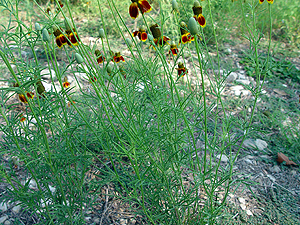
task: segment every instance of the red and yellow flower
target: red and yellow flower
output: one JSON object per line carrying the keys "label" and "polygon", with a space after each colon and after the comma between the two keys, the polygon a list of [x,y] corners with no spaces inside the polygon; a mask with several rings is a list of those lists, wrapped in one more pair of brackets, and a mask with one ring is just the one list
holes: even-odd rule
{"label": "red and yellow flower", "polygon": [[98,64],[100,64],[104,62],[105,61],[105,57],[103,56],[102,55],[100,51],[99,50],[95,50],[95,54],[97,59]]}
{"label": "red and yellow flower", "polygon": [[21,114],[19,115],[20,119],[20,122],[24,122],[26,119],[23,114]]}
{"label": "red and yellow flower", "polygon": [[70,87],[70,83],[68,81],[66,76],[65,75],[64,80],[63,84],[62,84],[64,88],[69,88]]}
{"label": "red and yellow flower", "polygon": [[175,56],[177,56],[178,53],[178,49],[176,44],[175,43],[171,43],[170,48],[169,55],[171,53]]}
{"label": "red and yellow flower", "polygon": [[179,44],[181,43],[185,44],[187,43],[191,43],[191,41],[194,41],[194,38],[187,29],[187,25],[183,22],[181,22],[180,25],[181,38]]}
{"label": "red and yellow flower", "polygon": [[153,24],[155,25],[150,26],[150,29],[152,34],[154,38],[153,41],[156,44],[154,45],[160,46],[164,46],[166,44],[170,44],[167,42],[171,39],[165,36],[162,36],[161,34],[160,27],[159,29],[158,24]]}
{"label": "red and yellow flower", "polygon": [[[274,0],[267,0],[267,1],[269,4],[273,4]],[[259,0],[259,2],[261,5],[264,1],[265,0]]]}
{"label": "red and yellow flower", "polygon": [[[24,103],[28,103],[27,99],[26,99],[25,95],[21,94],[18,94],[19,100]],[[34,93],[32,92],[26,92],[26,94],[27,98],[32,99],[33,99],[34,95]]]}
{"label": "red and yellow flower", "polygon": [[73,31],[70,30],[66,30],[66,31],[69,41],[67,42],[69,46],[72,46],[73,43],[74,46],[78,46],[79,45],[78,41],[80,41],[77,33],[74,28],[72,29]]}
{"label": "red and yellow flower", "polygon": [[113,61],[117,63],[119,63],[121,61],[125,62],[125,60],[121,54],[119,53],[121,52],[116,52],[114,56],[113,57]]}
{"label": "red and yellow flower", "polygon": [[202,8],[199,3],[200,2],[195,1],[193,8],[192,7],[194,14],[194,16],[193,16],[195,19],[199,24],[203,29],[206,25],[206,21],[205,18],[202,14]]}
{"label": "red and yellow flower", "polygon": [[53,33],[56,38],[56,43],[59,48],[63,47],[62,46],[67,44],[68,43],[69,45],[68,40],[64,34],[55,26],[53,26],[54,33],[53,31]]}
{"label": "red and yellow flower", "polygon": [[90,81],[92,82],[96,82],[97,80],[98,79],[94,76],[95,77],[90,77]]}
{"label": "red and yellow flower", "polygon": [[139,39],[144,42],[146,41],[148,36],[145,29],[143,28],[139,28],[139,29],[138,31],[134,31],[132,35],[133,35],[133,37],[139,36],[138,37]]}
{"label": "red and yellow flower", "polygon": [[72,19],[70,19],[66,17],[65,22],[64,20],[67,35],[69,42],[68,40],[68,45],[71,46],[72,46],[72,43],[75,47],[76,46],[78,45],[78,41],[80,41],[76,31],[71,20]]}
{"label": "red and yellow flower", "polygon": [[146,13],[151,11],[152,9],[150,5],[147,0],[131,0],[132,2],[129,8],[129,13],[132,19],[136,19],[137,18],[139,14],[139,10],[140,10],[142,14]]}
{"label": "red and yellow flower", "polygon": [[179,62],[178,64],[178,68],[175,69],[178,71],[178,75],[179,77],[183,77],[184,75],[188,73],[188,71],[184,66],[182,62]]}

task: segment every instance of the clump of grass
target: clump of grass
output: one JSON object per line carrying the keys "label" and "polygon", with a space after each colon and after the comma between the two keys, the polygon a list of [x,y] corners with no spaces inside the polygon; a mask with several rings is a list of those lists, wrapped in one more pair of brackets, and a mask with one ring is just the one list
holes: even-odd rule
{"label": "clump of grass", "polygon": [[[9,80],[15,83],[14,87],[1,89],[2,93],[0,112],[4,121],[1,131],[5,134],[1,151],[19,160],[12,160],[12,165],[22,168],[26,175],[20,180],[13,167],[1,169],[1,178],[11,186],[5,199],[13,201],[20,201],[23,206],[36,213],[41,223],[83,223],[86,211],[95,205],[95,200],[105,185],[113,185],[116,193],[115,197],[134,205],[134,213],[142,215],[151,224],[213,224],[220,217],[230,189],[235,182],[243,182],[233,178],[233,166],[242,144],[250,129],[256,104],[262,87],[261,80],[268,70],[269,56],[263,68],[259,62],[258,49],[260,34],[257,29],[255,16],[257,1],[250,7],[241,2],[244,15],[251,13],[253,17],[251,21],[244,17],[245,24],[249,30],[248,38],[251,44],[257,81],[256,85],[247,87],[254,97],[251,112],[240,125],[238,134],[232,139],[231,131],[238,120],[227,114],[222,99],[225,78],[218,72],[208,76],[208,71],[220,71],[220,60],[218,52],[218,42],[213,19],[211,4],[209,0],[204,9],[199,2],[184,7],[183,2],[178,2],[178,7],[185,13],[180,14],[170,5],[153,9],[145,2],[135,1],[131,3],[130,15],[121,13],[118,2],[108,0],[104,5],[98,1],[99,12],[103,28],[97,44],[88,46],[81,42],[81,31],[77,28],[68,3],[63,6],[57,2],[58,9],[54,14],[44,13],[47,21],[40,30],[33,30],[18,19],[18,7],[11,9],[11,3],[2,6],[11,13],[14,24],[13,33],[9,23],[1,36],[4,48],[0,51],[1,57],[11,74]],[[132,30],[126,25],[131,16],[147,31],[147,41],[132,38]],[[204,19],[212,26],[213,36],[217,54],[217,61],[211,58],[208,51]],[[18,95],[25,109],[20,118],[8,102],[12,92]],[[21,57],[17,58],[10,47],[11,43],[16,44],[19,54],[26,45],[33,54],[31,61]],[[49,69],[52,88],[46,92],[41,73],[44,62]],[[111,23],[127,46],[114,44],[115,37],[108,33]],[[37,47],[41,48],[46,60],[45,62],[38,58],[35,51]],[[229,158],[225,166],[221,161],[223,154]],[[107,19],[104,15],[104,10],[109,10],[111,16]],[[91,172],[96,179],[88,178]],[[268,12],[271,19],[271,4]],[[167,25],[173,23],[172,30]],[[153,18],[150,9],[155,12]]]}

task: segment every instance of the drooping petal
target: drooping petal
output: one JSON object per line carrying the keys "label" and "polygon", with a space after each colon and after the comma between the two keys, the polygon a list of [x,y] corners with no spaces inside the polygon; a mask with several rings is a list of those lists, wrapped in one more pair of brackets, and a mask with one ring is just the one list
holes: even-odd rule
{"label": "drooping petal", "polygon": [[261,5],[264,1],[265,0],[259,0],[259,2]]}
{"label": "drooping petal", "polygon": [[94,76],[95,77],[91,77],[90,79],[92,82],[96,82],[97,80],[98,79]]}
{"label": "drooping petal", "polygon": [[129,8],[129,13],[132,19],[136,19],[137,18],[139,14],[138,5],[136,2],[135,2],[131,3],[131,4]]}
{"label": "drooping petal", "polygon": [[34,93],[32,92],[27,92],[26,95],[28,98],[33,99],[34,95]]}
{"label": "drooping petal", "polygon": [[20,101],[24,103],[28,103],[27,99],[26,98],[23,94],[19,94],[19,96],[18,96]]}
{"label": "drooping petal", "polygon": [[201,27],[204,28],[206,26],[206,22],[205,17],[201,14],[199,14],[197,20]]}
{"label": "drooping petal", "polygon": [[146,13],[151,11],[152,9],[150,5],[147,0],[139,0],[138,3],[139,9],[140,9],[142,14]]}
{"label": "drooping petal", "polygon": [[73,33],[75,34],[71,33],[70,33],[68,37],[71,43],[75,46],[79,45],[78,44],[77,40],[79,40],[78,36],[76,32]]}
{"label": "drooping petal", "polygon": [[56,37],[56,43],[59,48],[61,48],[63,45],[63,43],[62,43],[60,38],[58,37]]}
{"label": "drooping petal", "polygon": [[146,41],[148,36],[146,32],[142,32],[141,34],[141,38],[140,38],[144,43]]}
{"label": "drooping petal", "polygon": [[136,37],[139,33],[139,31],[135,31],[132,33],[133,37]]}
{"label": "drooping petal", "polygon": [[123,56],[120,56],[120,60],[124,62],[125,62],[125,58],[124,60]]}
{"label": "drooping petal", "polygon": [[60,34],[59,37],[60,41],[62,44],[63,45],[67,44],[67,38],[62,34]]}
{"label": "drooping petal", "polygon": [[178,71],[178,76],[181,77],[182,77],[189,72],[188,71],[185,67],[183,68],[176,68]]}
{"label": "drooping petal", "polygon": [[182,43],[185,44],[188,42],[188,37],[185,33],[185,35],[182,35],[181,40]]}
{"label": "drooping petal", "polygon": [[98,64],[100,64],[104,62],[105,58],[106,57],[101,56],[100,55],[97,59]]}
{"label": "drooping petal", "polygon": [[194,41],[194,36],[192,36],[189,32],[187,35],[189,43],[191,43],[191,41]]}
{"label": "drooping petal", "polygon": [[66,88],[70,87],[70,83],[67,81],[65,82],[63,82],[63,87]]}
{"label": "drooping petal", "polygon": [[268,0],[266,1],[270,4],[273,4],[274,0]]}
{"label": "drooping petal", "polygon": [[174,56],[177,56],[178,52],[178,49],[176,48],[172,48],[171,51]]}
{"label": "drooping petal", "polygon": [[113,58],[114,62],[119,63],[121,60],[120,56],[114,56]]}

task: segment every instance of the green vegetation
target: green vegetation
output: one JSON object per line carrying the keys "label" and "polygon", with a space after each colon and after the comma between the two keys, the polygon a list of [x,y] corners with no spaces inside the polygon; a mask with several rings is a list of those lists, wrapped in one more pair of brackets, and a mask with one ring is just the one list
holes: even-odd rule
{"label": "green vegetation", "polygon": [[[109,195],[128,204],[129,209],[146,224],[214,224],[223,222],[229,219],[227,197],[236,185],[244,185],[246,189],[252,184],[248,178],[237,176],[234,166],[246,138],[275,131],[275,140],[270,148],[271,152],[285,152],[294,161],[299,160],[299,111],[298,100],[262,95],[266,80],[273,80],[268,87],[275,89],[279,79],[290,79],[294,82],[300,82],[299,70],[289,61],[271,56],[271,37],[288,42],[291,47],[299,47],[299,7],[294,1],[283,6],[293,14],[277,13],[284,1],[275,0],[274,4],[251,1],[210,1],[198,2],[177,0],[178,8],[166,1],[149,1],[152,11],[138,14],[133,10],[128,14],[129,5],[142,4],[136,2],[116,0],[81,1],[59,2],[1,0],[0,7],[6,18],[1,22],[0,35],[0,56],[5,67],[0,69],[8,72],[0,79],[10,83],[11,87],[1,87],[0,107],[2,136],[0,147],[2,157],[7,156],[10,160],[1,162],[0,175],[2,182],[8,185],[6,193],[1,196],[1,200],[20,202],[23,208],[33,212],[39,224],[84,224],[87,211],[97,206],[104,190],[110,190]],[[231,37],[240,38],[244,36],[250,47],[242,61],[248,75],[254,77],[253,83],[242,86],[251,93],[251,99],[224,99],[223,91],[226,84],[226,79],[235,69],[224,59],[230,52],[223,53],[223,44],[230,41]],[[207,24],[202,24],[201,13],[197,14],[197,22],[189,18],[194,15],[192,8],[200,4]],[[145,42],[140,41],[144,29],[149,37]],[[221,156],[226,156],[229,160],[225,166]],[[222,65],[227,65],[228,73],[222,72]],[[139,31],[138,37],[133,37],[132,31]],[[83,43],[83,38],[89,38],[90,44]],[[291,120],[285,126],[281,120]],[[283,90],[292,96],[292,90]],[[18,173],[17,169],[22,170],[22,176]],[[141,7],[136,6],[136,10],[141,11]]]}

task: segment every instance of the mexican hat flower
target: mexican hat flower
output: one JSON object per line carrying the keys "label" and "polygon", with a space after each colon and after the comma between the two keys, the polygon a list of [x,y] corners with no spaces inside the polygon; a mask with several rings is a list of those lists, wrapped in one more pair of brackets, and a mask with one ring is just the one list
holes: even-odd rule
{"label": "mexican hat flower", "polygon": [[188,71],[184,66],[182,62],[179,62],[178,64],[178,68],[175,69],[178,71],[178,75],[179,77],[183,77],[184,75],[188,73]]}
{"label": "mexican hat flower", "polygon": [[65,36],[60,30],[57,26],[53,25],[53,31],[54,31],[53,33],[56,38],[56,43],[59,48],[60,48],[64,45],[68,43],[68,39]]}
{"label": "mexican hat flower", "polygon": [[202,7],[201,7],[199,2],[197,1],[195,1],[194,4],[193,9],[192,7],[194,14],[194,18],[199,24],[203,29],[206,25],[206,21],[205,18],[202,14]]}
{"label": "mexican hat flower", "polygon": [[129,8],[129,13],[132,19],[136,19],[137,18],[139,14],[139,10],[140,10],[142,14],[146,13],[151,11],[152,9],[150,5],[147,0],[131,0],[132,2]]}
{"label": "mexican hat flower", "polygon": [[66,76],[65,75],[64,80],[63,84],[62,84],[64,88],[69,88],[70,87],[70,83],[68,81]]}
{"label": "mexican hat flower", "polygon": [[[274,0],[267,0],[267,1],[269,4],[273,4]],[[265,0],[259,0],[259,2],[261,5],[264,1]]]}
{"label": "mexican hat flower", "polygon": [[180,25],[181,38],[179,43],[184,43],[182,44],[191,43],[191,41],[194,41],[194,38],[187,29],[187,25],[183,22],[181,22]]}
{"label": "mexican hat flower", "polygon": [[19,117],[20,117],[20,122],[24,122],[26,119],[22,113]]}
{"label": "mexican hat flower", "polygon": [[80,41],[76,31],[71,20],[70,19],[66,17],[66,19],[64,21],[66,29],[67,37],[68,35],[69,43],[68,41],[69,46],[72,46],[72,43],[75,47],[76,46],[78,45],[78,41]]}
{"label": "mexican hat flower", "polygon": [[103,56],[99,50],[95,50],[96,60],[97,58],[97,63],[100,64],[104,62],[105,61],[105,57]]}
{"label": "mexican hat flower", "polygon": [[178,52],[178,49],[176,44],[174,43],[176,42],[172,42],[170,46],[170,48],[169,55],[171,53],[175,56],[177,56]]}
{"label": "mexican hat flower", "polygon": [[[27,99],[26,99],[25,95],[21,94],[18,94],[19,100],[24,103],[28,103]],[[26,92],[26,94],[27,98],[32,99],[33,99],[34,95],[34,93],[32,92]]]}
{"label": "mexican hat flower", "polygon": [[155,44],[155,45],[160,46],[164,46],[164,45],[169,43],[167,42],[171,39],[165,36],[162,36],[161,34],[160,27],[159,29],[158,24],[155,24],[150,27],[150,29],[152,34],[154,38],[153,41]]}
{"label": "mexican hat flower", "polygon": [[135,37],[138,36],[139,39],[144,42],[146,41],[148,36],[145,29],[143,28],[139,28],[139,29],[138,31],[134,31],[132,35]]}
{"label": "mexican hat flower", "polygon": [[125,59],[123,57],[120,53],[121,52],[116,52],[114,56],[113,57],[113,61],[117,63],[121,62],[121,61],[125,62]]}
{"label": "mexican hat flower", "polygon": [[92,76],[88,79],[90,79],[90,82],[96,82],[97,81],[97,77],[96,76]]}

